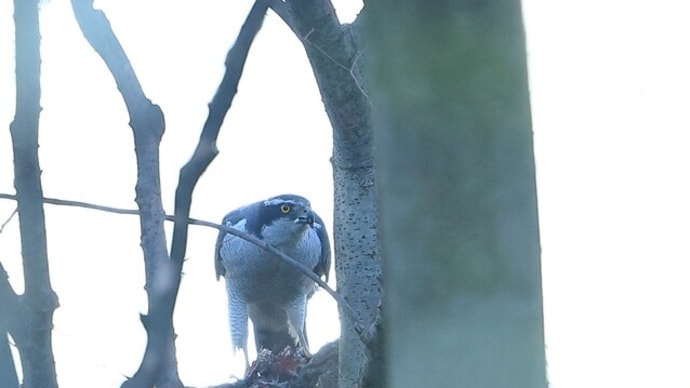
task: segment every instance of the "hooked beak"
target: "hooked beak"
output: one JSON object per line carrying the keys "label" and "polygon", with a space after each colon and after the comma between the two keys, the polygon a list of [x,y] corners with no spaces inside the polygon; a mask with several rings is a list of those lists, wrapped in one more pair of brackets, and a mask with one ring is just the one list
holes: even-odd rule
{"label": "hooked beak", "polygon": [[306,209],[304,214],[296,218],[295,223],[301,224],[305,224],[311,226],[313,225],[314,221],[314,213],[310,210]]}

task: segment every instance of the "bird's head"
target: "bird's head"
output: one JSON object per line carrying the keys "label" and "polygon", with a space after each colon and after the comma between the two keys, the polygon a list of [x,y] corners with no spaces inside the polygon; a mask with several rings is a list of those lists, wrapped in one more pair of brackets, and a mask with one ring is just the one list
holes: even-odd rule
{"label": "bird's head", "polygon": [[267,243],[277,246],[297,242],[306,230],[314,224],[314,214],[311,208],[310,202],[305,198],[300,196],[288,194],[273,197],[258,203],[257,220],[261,225],[261,235]]}

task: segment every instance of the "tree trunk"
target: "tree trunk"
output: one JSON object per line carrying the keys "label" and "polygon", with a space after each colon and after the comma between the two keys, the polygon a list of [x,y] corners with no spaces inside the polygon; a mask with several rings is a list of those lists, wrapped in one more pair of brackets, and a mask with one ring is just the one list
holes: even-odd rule
{"label": "tree trunk", "polygon": [[[334,247],[337,288],[354,310],[358,322],[366,328],[372,327],[378,316],[382,293],[380,281],[381,268],[376,229],[377,221],[374,178],[373,149],[370,104],[362,83],[359,69],[361,50],[351,28],[340,25],[332,5],[329,0],[292,0],[287,2],[295,32],[302,41],[313,69],[324,104],[333,129],[333,155],[332,159],[334,182]],[[352,322],[341,312],[341,333],[339,351],[339,387],[360,387],[368,361],[367,347],[356,332]]]}
{"label": "tree trunk", "polygon": [[52,321],[53,313],[58,304],[57,296],[52,289],[49,272],[46,243],[45,219],[42,201],[43,197],[38,156],[38,124],[40,112],[40,39],[37,1],[15,0],[14,5],[15,18],[16,64],[16,115],[10,126],[13,146],[15,186],[17,197],[24,275],[25,293],[17,298],[9,327],[18,348],[24,373],[23,388],[46,388],[57,387],[55,364],[52,349]]}
{"label": "tree trunk", "polygon": [[519,1],[507,0],[442,2],[436,3],[420,0],[377,1],[368,6],[366,33],[371,63],[371,87],[374,106],[378,195],[381,222],[382,250],[385,260],[386,340],[390,385],[396,387],[546,387],[545,360],[536,190],[524,34]]}

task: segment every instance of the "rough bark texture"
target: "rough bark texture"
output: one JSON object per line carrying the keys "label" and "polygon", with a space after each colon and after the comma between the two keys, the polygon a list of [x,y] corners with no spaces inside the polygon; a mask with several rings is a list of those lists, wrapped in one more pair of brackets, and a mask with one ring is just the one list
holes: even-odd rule
{"label": "rough bark texture", "polygon": [[38,157],[38,126],[40,111],[40,39],[37,1],[15,0],[16,82],[16,115],[10,127],[13,145],[15,186],[18,206],[24,274],[25,293],[11,300],[17,302],[8,307],[13,309],[9,324],[11,333],[17,344],[24,373],[23,388],[46,388],[57,387],[54,358],[52,351],[52,321],[53,313],[58,304],[57,296],[52,289],[50,281],[46,243],[45,219],[42,201],[42,190]]}
{"label": "rough bark texture", "polygon": [[[361,49],[351,29],[340,25],[330,0],[289,0],[287,4],[295,32],[302,41],[313,69],[324,104],[333,129],[333,154],[332,161],[335,190],[334,195],[334,249],[338,290],[355,311],[356,318],[365,330],[373,326],[380,308],[382,292],[380,282],[381,268],[376,229],[377,221],[374,178],[373,141],[369,100],[363,87],[360,70]],[[348,388],[361,386],[367,363],[367,347],[356,332],[352,321],[341,312],[341,332],[339,354],[339,386]]]}
{"label": "rough bark texture", "polygon": [[434,4],[421,0],[388,1],[373,3],[368,9],[366,28],[372,64],[371,85],[374,106],[377,172],[383,255],[385,259],[386,339],[390,385],[396,387],[546,387],[539,243],[534,163],[524,35],[519,1],[509,0],[440,2]]}

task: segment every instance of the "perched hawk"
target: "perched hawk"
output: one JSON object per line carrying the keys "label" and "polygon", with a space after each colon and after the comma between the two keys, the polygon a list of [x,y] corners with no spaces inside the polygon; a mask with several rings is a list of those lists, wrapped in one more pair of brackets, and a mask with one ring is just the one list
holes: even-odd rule
{"label": "perched hawk", "polygon": [[[217,279],[225,277],[228,300],[230,331],[234,349],[242,349],[247,367],[249,363],[247,350],[248,318],[252,320],[257,351],[265,347],[277,354],[287,346],[300,347],[309,355],[305,326],[306,308],[307,301],[316,289],[316,284],[302,273],[279,258],[252,243],[225,232],[220,231],[216,244],[215,265]],[[311,209],[310,202],[301,196],[288,194],[277,196],[241,207],[223,217],[222,225],[249,233],[264,241],[313,270],[318,276],[328,278],[331,263],[330,244],[327,232],[321,218]]]}

